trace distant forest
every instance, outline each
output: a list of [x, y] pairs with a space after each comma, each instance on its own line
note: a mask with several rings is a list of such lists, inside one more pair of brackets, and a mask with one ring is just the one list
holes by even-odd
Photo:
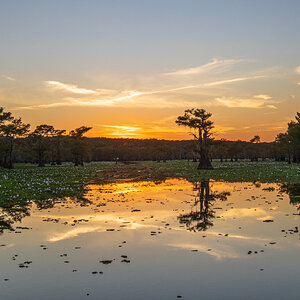
[[[194, 141], [185, 140], [181, 141], [158, 140], [154, 139], [96, 138], [82, 137], [81, 141], [80, 149], [74, 149], [72, 138], [66, 137], [62, 137], [60, 143], [61, 150], [58, 158], [57, 143], [54, 137], [48, 138], [43, 141], [45, 149], [43, 156], [43, 162], [55, 164], [63, 161], [70, 162], [75, 162], [77, 156], [76, 151], [80, 153], [81, 158], [79, 164], [83, 162], [98, 161], [136, 161], [151, 160], [155, 161], [176, 160], [184, 159], [197, 161], [197, 158], [194, 152]], [[248, 159], [252, 161], [263, 160], [268, 158], [278, 161], [283, 161], [287, 159], [286, 153], [277, 142], [267, 143], [255, 143], [240, 141], [215, 140], [211, 142], [211, 159], [218, 159], [222, 161], [236, 161], [240, 159]], [[35, 141], [29, 138], [17, 139], [14, 162], [34, 163], [38, 163], [38, 146]]]
[[[124, 162], [150, 160], [160, 162], [168, 160], [188, 160], [197, 161], [197, 152], [194, 140], [171, 140], [112, 138], [88, 138], [83, 135], [92, 128], [83, 126], [75, 129], [68, 133], [64, 130], [58, 130], [50, 125], [39, 125], [31, 132], [29, 131], [30, 125], [22, 122], [21, 118], [14, 118], [11, 113], [0, 107], [0, 166], [7, 168], [13, 168], [13, 163], [35, 163], [42, 167], [47, 163], [59, 165], [63, 162], [72, 162], [77, 166], [89, 161], [120, 161]], [[285, 133], [279, 133], [274, 142], [260, 142], [259, 135], [248, 141], [210, 140], [210, 159], [217, 159], [223, 161], [237, 161], [241, 159], [248, 159], [252, 161], [270, 159], [281, 161], [300, 163], [300, 113], [296, 113], [296, 121], [289, 122]]]

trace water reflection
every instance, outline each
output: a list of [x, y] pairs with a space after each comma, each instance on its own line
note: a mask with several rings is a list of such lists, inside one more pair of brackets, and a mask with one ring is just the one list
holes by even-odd
[[[76, 205], [83, 207], [96, 205], [97, 207], [106, 206], [106, 201], [94, 201], [99, 198], [93, 196], [96, 190], [101, 194], [119, 195], [123, 196], [127, 194], [140, 193], [146, 190], [154, 190], [156, 193], [170, 189], [182, 189], [182, 182], [178, 184], [178, 180], [171, 181], [149, 182], [124, 182], [102, 185], [104, 186], [89, 186], [90, 190], [85, 197], [77, 198], [54, 199], [30, 201], [23, 204], [7, 205], [0, 205], [0, 234], [7, 230], [13, 231], [16, 229], [13, 226], [15, 222], [21, 223], [22, 219], [31, 215], [31, 210], [33, 203], [38, 210], [48, 210], [53, 208], [58, 204], [64, 203], [66, 201], [70, 201]], [[188, 212], [180, 213], [177, 217], [179, 223], [185, 225], [188, 230], [193, 232], [200, 231], [205, 231], [213, 227], [216, 216], [216, 210], [220, 207], [214, 208], [217, 201], [226, 201], [231, 194], [227, 189], [231, 184], [216, 183], [207, 179], [191, 183], [193, 194], [188, 194], [187, 198], [192, 195], [193, 201], [184, 201], [190, 204], [190, 208]], [[285, 194], [289, 196], [291, 206], [296, 206], [298, 211], [300, 211], [300, 185], [294, 184], [275, 184], [277, 188], [273, 187], [262, 188], [263, 191], [274, 192], [278, 189], [279, 196]], [[227, 216], [233, 216], [237, 210], [236, 216], [243, 216], [247, 215], [257, 216], [262, 215], [262, 219], [266, 218], [264, 209], [256, 208], [255, 210], [243, 209], [236, 209], [226, 213]], [[223, 190], [216, 190], [212, 191], [212, 186], [217, 186], [224, 185]], [[254, 188], [261, 188], [261, 183], [254, 183]]]
[[195, 199], [190, 212], [189, 213], [179, 214], [178, 219], [181, 224], [185, 224], [189, 231], [204, 231], [213, 226], [213, 220], [215, 217], [215, 212], [213, 209], [214, 202], [218, 199], [224, 202], [230, 194], [230, 192], [211, 192], [210, 187], [210, 180], [203, 180], [193, 184], [193, 191], [196, 192]]
[[20, 206], [22, 205], [13, 205], [11, 206], [6, 207], [1, 207], [0, 224], [0, 234], [2, 234], [5, 230], [14, 231], [15, 231], [13, 225], [16, 221], [20, 223], [24, 217], [30, 216], [30, 206], [28, 205]]
[[294, 184], [282, 184], [280, 188], [280, 190], [282, 193], [286, 193], [289, 197], [290, 201], [291, 204], [297, 207], [297, 209], [299, 212], [300, 214], [300, 185]]
[[[85, 196], [79, 199], [50, 199], [46, 201], [32, 201], [23, 206], [19, 204], [1, 208], [0, 221], [0, 299], [83, 299], [88, 292], [90, 299], [176, 299], [177, 295], [182, 295], [187, 299], [196, 299], [203, 290], [210, 290], [209, 299], [239, 299], [247, 295], [247, 299], [292, 299], [298, 296], [297, 280], [300, 267], [299, 246], [299, 205], [300, 187], [296, 185], [216, 182], [205, 180], [193, 183], [177, 179], [169, 179], [162, 182], [120, 182], [104, 185], [90, 185]], [[282, 280], [289, 275], [290, 281]]]

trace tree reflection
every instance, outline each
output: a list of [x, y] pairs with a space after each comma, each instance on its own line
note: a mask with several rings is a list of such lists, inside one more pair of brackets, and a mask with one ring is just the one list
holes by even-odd
[[297, 207], [297, 209], [299, 212], [300, 214], [300, 185], [298, 184], [282, 184], [280, 187], [280, 191], [281, 193], [285, 193], [289, 196], [290, 202], [292, 205]]
[[91, 200], [87, 198], [82, 196], [83, 197], [70, 198], [72, 201], [77, 203], [82, 207], [87, 206], [89, 206], [95, 203]]
[[[58, 199], [36, 200], [30, 202], [23, 202], [17, 203], [10, 205], [4, 205], [0, 203], [0, 235], [6, 230], [15, 231], [13, 224], [17, 222], [20, 223], [24, 217], [30, 216], [32, 206], [31, 205], [33, 202], [38, 210], [45, 210], [54, 208], [56, 204], [64, 202], [67, 203], [68, 198], [56, 198]], [[70, 197], [69, 200], [81, 206], [88, 206], [94, 203], [85, 197]]]
[[207, 180], [202, 180], [199, 182], [194, 183], [193, 191], [197, 192], [196, 193], [194, 202], [191, 209], [191, 212], [179, 215], [178, 218], [180, 224], [185, 224], [189, 231], [204, 231], [213, 226], [213, 220], [215, 217], [215, 212], [213, 209], [214, 202], [217, 200], [225, 201], [230, 194], [229, 192], [220, 192], [222, 193], [211, 192], [210, 187], [210, 183], [209, 179]]
[[14, 231], [13, 224], [16, 222], [21, 222], [22, 219], [27, 216], [30, 216], [30, 209], [29, 205], [24, 206], [20, 205], [12, 205], [14, 206], [2, 207], [0, 214], [0, 234], [1, 234], [6, 230]]
[[56, 200], [52, 199], [48, 199], [46, 200], [38, 200], [34, 201], [36, 205], [39, 210], [48, 209], [50, 209], [54, 207], [57, 202]]

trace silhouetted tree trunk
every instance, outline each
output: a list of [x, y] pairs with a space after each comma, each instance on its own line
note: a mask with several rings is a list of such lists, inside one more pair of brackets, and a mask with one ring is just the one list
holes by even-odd
[[44, 158], [44, 154], [42, 142], [42, 138], [39, 138], [38, 145], [38, 166], [41, 167], [45, 167]]
[[201, 129], [199, 129], [199, 136], [198, 140], [199, 148], [199, 160], [198, 169], [213, 169], [210, 159], [209, 154], [207, 136], [205, 132], [203, 134]]
[[8, 162], [8, 166], [6, 166], [10, 169], [14, 168], [13, 167], [13, 159], [14, 143], [14, 139], [12, 138], [10, 138], [9, 149]]

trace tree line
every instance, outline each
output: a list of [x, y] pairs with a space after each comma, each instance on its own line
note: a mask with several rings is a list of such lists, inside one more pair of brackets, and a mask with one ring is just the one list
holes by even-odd
[[[44, 124], [36, 126], [36, 128], [30, 133], [30, 125], [23, 122], [21, 118], [15, 118], [11, 112], [6, 112], [3, 107], [0, 107], [0, 166], [7, 168], [13, 168], [13, 164], [15, 161], [36, 163], [41, 167], [45, 166], [45, 163], [51, 162], [51, 164], [61, 165], [64, 160], [63, 152], [68, 151], [72, 157], [72, 160], [76, 166], [83, 164], [85, 149], [84, 134], [92, 128], [84, 126], [72, 130], [68, 133], [64, 130], [56, 129], [51, 125]], [[63, 148], [67, 145], [67, 148]]]
[[160, 162], [183, 159], [198, 162], [200, 168], [211, 168], [211, 160], [216, 159], [223, 161], [237, 161], [243, 159], [248, 159], [252, 161], [271, 159], [278, 161], [300, 162], [300, 113], [296, 114], [296, 121], [289, 122], [286, 133], [279, 134], [274, 142], [267, 143], [261, 142], [257, 135], [249, 141], [230, 141], [223, 139], [217, 140], [212, 137], [213, 122], [210, 120], [211, 114], [202, 109], [196, 109], [186, 110], [184, 114], [175, 121], [178, 125], [190, 127], [194, 140], [172, 140], [109, 138], [88, 138], [84, 136], [92, 127], [82, 126], [68, 132], [63, 129], [56, 129], [53, 125], [42, 124], [37, 126], [34, 130], [30, 131], [30, 125], [23, 122], [21, 118], [16, 118], [9, 112], [0, 107], [0, 166], [4, 168], [13, 168], [14, 163], [34, 163], [41, 167], [48, 163], [58, 166], [64, 162], [72, 162], [76, 166], [82, 166], [84, 162], [97, 161], [135, 161], [150, 160]]

